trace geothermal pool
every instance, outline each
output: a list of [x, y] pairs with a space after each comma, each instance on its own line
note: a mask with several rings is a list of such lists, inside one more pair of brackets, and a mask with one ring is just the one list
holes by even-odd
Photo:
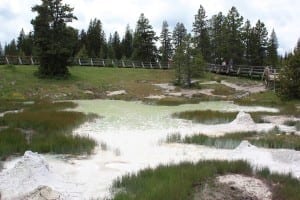
[[[205, 102], [198, 104], [193, 104], [177, 106], [161, 106], [147, 105], [140, 102], [132, 102], [108, 100], [83, 100], [75, 102], [79, 105], [75, 110], [87, 113], [96, 113], [102, 118], [84, 124], [75, 130], [73, 134], [87, 135], [95, 139], [99, 144], [92, 156], [88, 157], [72, 157], [49, 155], [42, 155], [42, 159], [37, 155], [15, 159], [4, 164], [5, 170], [0, 173], [0, 189], [3, 198], [9, 199], [23, 195], [33, 190], [40, 185], [46, 185], [63, 194], [66, 199], [85, 199], [110, 197], [110, 188], [114, 179], [127, 173], [133, 173], [148, 167], [154, 167], [161, 164], [179, 163], [183, 161], [189, 161], [194, 162], [204, 159], [234, 160], [243, 159], [257, 167], [269, 167], [271, 171], [286, 173], [291, 172], [295, 177], [300, 177], [300, 152], [289, 150], [272, 150], [255, 147], [244, 141], [238, 148], [231, 150], [224, 150], [195, 145], [177, 144], [168, 144], [164, 142], [169, 134], [179, 133], [183, 136], [201, 133], [209, 135], [222, 135], [230, 132], [255, 130], [260, 131], [266, 131], [274, 128], [276, 124], [255, 124], [248, 115], [242, 112], [256, 112], [260, 111], [273, 112], [279, 112], [275, 108], [238, 106], [230, 102]], [[242, 111], [235, 121], [227, 124], [213, 125], [198, 124], [187, 120], [175, 119], [171, 117], [172, 113], [191, 110], [209, 110], [207, 109], [222, 111]]]

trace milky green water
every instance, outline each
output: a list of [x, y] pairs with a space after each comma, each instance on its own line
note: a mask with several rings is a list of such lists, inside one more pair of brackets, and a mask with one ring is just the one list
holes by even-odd
[[176, 106], [162, 106], [150, 105], [139, 102], [133, 102], [114, 100], [79, 100], [74, 102], [78, 103], [77, 111], [88, 113], [95, 113], [103, 117], [100, 125], [102, 130], [113, 129], [127, 129], [131, 130], [160, 129], [181, 128], [186, 126], [190, 126], [192, 122], [184, 120], [174, 119], [170, 116], [174, 113], [177, 112], [197, 110], [214, 110], [230, 112], [238, 111], [253, 112], [260, 111], [277, 112], [277, 109], [261, 107], [254, 107], [240, 106], [236, 105], [231, 102], [222, 101], [208, 102], [204, 102], [197, 104], [188, 104]]

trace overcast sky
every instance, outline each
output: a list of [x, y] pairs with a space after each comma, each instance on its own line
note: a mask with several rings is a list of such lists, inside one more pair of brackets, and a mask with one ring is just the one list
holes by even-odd
[[[141, 12], [145, 14], [158, 35], [160, 33], [162, 21], [167, 20], [172, 30], [176, 22], [183, 22], [188, 30], [191, 31], [194, 17], [200, 5], [203, 5], [209, 18], [220, 11], [227, 15], [229, 9], [233, 6], [237, 7], [238, 11], [245, 19], [249, 19], [253, 26], [259, 18], [265, 23], [270, 33], [274, 27], [279, 41], [279, 52], [291, 51], [294, 47], [300, 35], [300, 0], [65, 0], [64, 2], [69, 4], [75, 8], [74, 13], [79, 19], [71, 24], [72, 26], [79, 29], [87, 29], [90, 19], [97, 18], [101, 20], [106, 34], [112, 33], [117, 30], [122, 36], [127, 24], [134, 28]], [[30, 22], [36, 15], [31, 12], [31, 8], [36, 4], [40, 4], [41, 0], [0, 0], [0, 41], [2, 46], [18, 36], [23, 27], [26, 33], [32, 30]]]

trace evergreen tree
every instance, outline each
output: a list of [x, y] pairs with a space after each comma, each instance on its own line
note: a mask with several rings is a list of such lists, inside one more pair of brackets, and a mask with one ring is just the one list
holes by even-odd
[[255, 65], [262, 65], [266, 64], [266, 58], [268, 39], [268, 33], [264, 23], [259, 20], [258, 21], [253, 29], [253, 39], [252, 37], [253, 43], [253, 47], [251, 47], [252, 63], [250, 64]]
[[280, 96], [283, 98], [288, 99], [300, 99], [300, 51], [295, 51], [288, 59], [287, 65], [281, 70], [280, 77], [280, 86], [278, 91]]
[[198, 77], [202, 75], [203, 75], [205, 63], [200, 51], [196, 48], [194, 46], [196, 45], [192, 42], [192, 38], [190, 34], [188, 34], [182, 39], [181, 44], [176, 50], [174, 57], [174, 63], [176, 80], [176, 84], [184, 86], [191, 87], [192, 85], [192, 78], [194, 77]]
[[252, 39], [253, 33], [250, 21], [248, 20], [247, 19], [242, 29], [242, 39], [244, 47], [244, 54], [243, 59], [244, 57], [244, 63], [246, 64], [250, 64], [251, 62], [251, 48], [253, 45], [253, 37]]
[[40, 59], [39, 75], [42, 77], [65, 77], [69, 74], [67, 66], [69, 57], [72, 55], [74, 47], [74, 40], [76, 43], [77, 37], [77, 33], [72, 27], [67, 27], [66, 23], [71, 21], [76, 18], [73, 14], [73, 9], [66, 4], [62, 4], [62, 0], [42, 0], [42, 4], [34, 6], [32, 9], [33, 12], [37, 12], [36, 18], [31, 22], [34, 28], [34, 39], [37, 50], [38, 55]]
[[210, 42], [211, 50], [211, 56], [214, 60], [215, 63], [220, 64], [221, 64], [224, 59], [224, 57], [226, 52], [225, 27], [224, 23], [225, 21], [225, 16], [221, 13], [223, 12], [220, 12], [216, 15], [212, 16], [212, 17], [209, 21], [209, 32], [211, 40]]
[[4, 50], [1, 44], [1, 41], [0, 44], [0, 56], [3, 56], [4, 54]]
[[100, 55], [101, 49], [104, 42], [104, 40], [105, 36], [103, 34], [102, 25], [101, 21], [95, 18], [94, 20], [91, 20], [87, 31], [86, 38], [86, 46], [89, 57], [99, 57]]
[[278, 51], [277, 53], [278, 46], [278, 42], [276, 34], [274, 30], [275, 29], [273, 29], [268, 42], [267, 52], [267, 56], [268, 64], [269, 64], [274, 67], [276, 67], [278, 64]]
[[210, 61], [211, 57], [210, 48], [210, 40], [208, 32], [208, 23], [206, 18], [207, 18], [205, 10], [201, 4], [197, 14], [195, 16], [195, 20], [193, 24], [194, 40], [195, 40], [196, 48], [198, 48], [206, 61]]
[[133, 44], [134, 50], [133, 55], [133, 59], [145, 61], [156, 61], [157, 53], [157, 51], [155, 43], [156, 42], [158, 38], [155, 36], [155, 32], [153, 31], [153, 27], [149, 24], [149, 20], [145, 17], [143, 13], [142, 13], [139, 18], [137, 22], [136, 29], [134, 35], [134, 39]]
[[163, 21], [162, 27], [162, 31], [160, 37], [161, 44], [160, 51], [161, 57], [161, 61], [166, 62], [172, 57], [172, 51], [171, 38], [171, 34], [169, 30], [169, 26], [167, 22], [168, 21]]
[[181, 45], [183, 40], [187, 35], [187, 31], [183, 23], [180, 23], [178, 22], [175, 27], [173, 31], [172, 39], [174, 48], [175, 50]]
[[18, 38], [17, 39], [17, 46], [19, 53], [19, 55], [23, 55], [23, 50], [24, 46], [25, 36], [26, 36], [24, 31], [23, 28], [22, 28]]
[[113, 36], [112, 38], [112, 42], [111, 43], [114, 53], [114, 58], [117, 58], [115, 59], [120, 60], [122, 57], [122, 48], [121, 44], [120, 37], [117, 31], [116, 31]]
[[242, 37], [241, 33], [243, 22], [243, 18], [235, 7], [232, 7], [229, 12], [226, 18], [225, 17], [226, 36], [225, 34], [226, 40], [226, 52], [225, 59], [228, 61], [232, 59], [235, 63], [240, 63], [242, 62], [243, 52], [243, 48]]
[[107, 44], [107, 58], [112, 59], [114, 59], [115, 58], [115, 54], [113, 46], [113, 37], [111, 33], [109, 36], [109, 38]]
[[14, 38], [9, 44], [5, 45], [4, 52], [5, 50], [5, 55], [8, 56], [16, 56], [18, 55], [18, 51], [17, 46]]
[[127, 25], [126, 28], [125, 34], [123, 39], [122, 40], [122, 52], [124, 53], [122, 53], [127, 59], [131, 58], [133, 51], [133, 35], [132, 30], [131, 30], [129, 25]]

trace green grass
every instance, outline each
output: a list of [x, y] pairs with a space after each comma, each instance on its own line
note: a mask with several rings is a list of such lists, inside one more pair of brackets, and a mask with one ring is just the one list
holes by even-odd
[[279, 108], [280, 112], [279, 114], [287, 115], [291, 115], [296, 117], [300, 117], [300, 112], [299, 108], [300, 102], [299, 100], [285, 101], [281, 100], [273, 91], [268, 91], [266, 92], [262, 92], [250, 95], [241, 99], [235, 100], [235, 104], [236, 103], [240, 105], [253, 106], [263, 106], [274, 107]]
[[6, 158], [7, 157], [13, 154], [23, 154], [28, 147], [26, 140], [24, 136], [20, 131], [13, 129], [6, 129], [1, 131], [0, 132], [0, 160], [5, 160]]
[[[205, 124], [215, 124], [228, 123], [234, 120], [239, 112], [223, 112], [217, 111], [205, 110], [203, 111], [187, 111], [176, 113], [173, 114], [172, 117], [177, 118], [189, 120], [200, 123]], [[257, 123], [264, 123], [263, 116], [268, 115], [276, 115], [276, 113], [260, 112], [252, 112], [254, 113], [250, 113], [253, 120]]]
[[184, 138], [179, 140], [179, 141], [184, 143], [201, 145], [225, 149], [233, 149], [237, 147], [243, 140], [248, 140], [252, 144], [259, 147], [270, 148], [276, 148], [274, 149], [283, 148], [292, 149], [300, 151], [300, 136], [294, 135], [278, 134], [278, 130], [275, 129], [267, 133], [250, 132], [240, 133], [233, 133], [218, 137], [210, 137], [205, 135], [201, 135], [188, 136]]
[[198, 99], [189, 99], [181, 97], [168, 97], [155, 101], [155, 104], [161, 106], [176, 106], [184, 104], [196, 104], [200, 102]]
[[93, 115], [86, 115], [80, 112], [62, 111], [62, 109], [68, 108], [72, 108], [76, 105], [71, 102], [58, 102], [54, 103], [46, 102], [39, 102], [29, 106], [19, 113], [11, 113], [4, 115], [4, 117], [0, 118], [0, 126], [10, 127], [0, 132], [0, 140], [7, 145], [0, 145], [0, 157], [5, 157], [10, 154], [19, 153], [20, 154], [24, 153], [24, 143], [26, 144], [25, 149], [28, 149], [42, 153], [56, 153], [60, 154], [64, 153], [68, 154], [91, 153], [94, 147], [97, 145], [95, 141], [88, 137], [76, 136], [72, 135], [73, 129], [86, 121], [93, 119], [97, 116]]
[[[71, 78], [64, 80], [40, 79], [33, 75], [37, 68], [36, 66], [15, 66], [13, 71], [5, 66], [0, 66], [0, 99], [16, 100], [17, 99], [23, 100], [48, 99], [62, 100], [67, 99], [81, 99], [100, 98], [106, 96], [106, 91], [121, 90], [123, 89], [127, 91], [130, 98], [133, 99], [141, 99], [152, 94], [160, 94], [160, 91], [157, 91], [155, 86], [151, 85], [154, 83], [166, 83], [171, 82], [174, 76], [174, 70], [162, 70], [140, 69], [116, 68], [81, 67], [70, 67]], [[85, 92], [90, 90], [94, 94], [87, 93]]]
[[146, 169], [141, 171], [136, 174], [128, 174], [114, 181], [113, 186], [113, 192], [116, 192], [114, 199], [117, 200], [137, 200], [141, 199], [154, 200], [160, 199], [169, 200], [178, 200], [193, 199], [194, 185], [202, 185], [220, 175], [231, 174], [241, 174], [249, 176], [255, 176], [264, 180], [271, 185], [273, 193], [273, 199], [280, 199], [293, 200], [298, 198], [300, 194], [300, 181], [289, 176], [272, 174], [265, 169], [254, 172], [247, 162], [239, 161], [232, 162], [226, 161], [201, 161], [195, 164], [189, 163], [182, 163], [178, 165], [160, 166], [155, 169]]
[[232, 121], [236, 118], [237, 112], [223, 112], [207, 110], [205, 111], [187, 111], [178, 113], [174, 113], [172, 116], [176, 118], [192, 120], [195, 122], [197, 122], [205, 124], [213, 124], [228, 123]]

